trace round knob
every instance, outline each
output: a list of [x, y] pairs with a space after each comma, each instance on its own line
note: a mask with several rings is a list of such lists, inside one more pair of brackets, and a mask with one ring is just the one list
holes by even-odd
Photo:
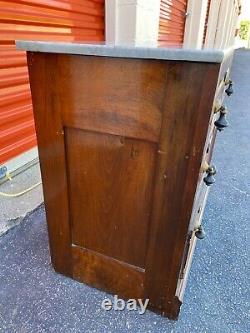
[[203, 180], [207, 186], [210, 186], [215, 183], [215, 180], [214, 175], [216, 174], [216, 170], [215, 166], [209, 166], [206, 171], [207, 174], [206, 177], [203, 178]]
[[222, 105], [220, 109], [219, 112], [220, 110], [220, 115], [219, 117], [214, 123], [218, 130], [220, 131], [225, 130], [223, 129], [229, 126], [229, 124], [226, 118], [227, 109], [223, 106]]
[[234, 91], [233, 90], [233, 83], [230, 79], [229, 84], [228, 88], [225, 90], [225, 91], [228, 96], [231, 96], [232, 95]]
[[195, 236], [199, 239], [204, 239], [205, 237], [205, 232], [202, 226], [200, 225], [195, 232]]

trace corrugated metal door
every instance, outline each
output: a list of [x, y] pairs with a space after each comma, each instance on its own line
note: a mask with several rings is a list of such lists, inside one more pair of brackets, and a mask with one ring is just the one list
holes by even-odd
[[104, 0], [20, 0], [18, 1], [6, 0], [0, 2], [0, 117], [0, 164], [36, 145], [36, 139], [33, 119], [32, 108], [25, 53], [20, 51], [15, 51], [15, 39], [67, 41], [100, 41], [104, 40]]
[[161, 0], [160, 14], [159, 33], [159, 38], [158, 40], [160, 45], [171, 45], [179, 47], [183, 42], [185, 23], [186, 18], [187, 0]]

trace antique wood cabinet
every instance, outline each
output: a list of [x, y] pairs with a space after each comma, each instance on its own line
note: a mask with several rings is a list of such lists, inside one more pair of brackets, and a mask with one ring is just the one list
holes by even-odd
[[52, 262], [57, 272], [124, 298], [149, 298], [149, 305], [152, 310], [172, 318], [177, 318], [197, 237], [202, 239], [201, 219], [209, 186], [213, 183], [215, 170], [210, 164], [217, 127], [221, 130], [227, 125], [223, 103], [225, 90], [229, 96], [233, 90], [229, 77], [229, 70], [233, 52], [183, 50], [152, 48], [114, 47], [110, 46], [19, 41], [17, 46], [28, 51], [28, 63], [43, 184]]

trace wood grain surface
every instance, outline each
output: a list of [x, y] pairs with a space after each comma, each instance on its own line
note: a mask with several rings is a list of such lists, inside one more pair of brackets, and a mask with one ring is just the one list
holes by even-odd
[[76, 129], [66, 129], [66, 137], [67, 165], [68, 169], [70, 208], [72, 231], [72, 240], [74, 244], [139, 267], [144, 269], [150, 218], [151, 202], [156, 144], [107, 134], [94, 133]]
[[138, 59], [124, 59], [39, 53], [28, 53], [28, 61], [42, 175], [52, 260], [54, 266], [57, 271], [93, 286], [126, 298], [149, 298], [151, 309], [170, 318], [177, 318], [181, 303], [175, 293], [183, 261], [188, 250], [187, 242], [190, 229], [190, 220], [194, 206], [195, 194], [202, 179], [201, 164], [204, 159], [210, 161], [215, 137], [214, 130], [210, 130], [213, 105], [220, 69], [218, 64]]

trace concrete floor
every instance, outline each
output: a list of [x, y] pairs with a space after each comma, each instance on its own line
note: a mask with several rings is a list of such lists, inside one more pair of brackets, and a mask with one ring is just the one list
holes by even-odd
[[249, 307], [250, 291], [249, 270], [250, 266], [249, 253], [250, 185], [250, 62], [250, 51], [237, 51], [233, 67], [233, 79], [235, 83], [235, 94], [228, 100], [227, 105], [231, 111], [229, 116], [231, 127], [218, 134], [214, 158], [218, 171], [215, 184], [211, 190], [203, 222], [207, 235], [205, 239], [198, 242], [182, 309], [178, 322], [172, 322], [149, 311], [142, 315], [135, 312], [124, 311], [120, 312], [110, 311], [106, 312], [101, 309], [101, 302], [107, 294], [91, 288], [55, 273], [50, 264], [46, 225], [43, 205], [27, 216], [20, 225], [0, 238], [0, 332], [9, 333], [77, 332], [82, 333], [126, 332], [167, 333], [250, 333], [250, 314]]
[[[0, 196], [0, 236], [13, 227], [20, 223], [25, 215], [29, 212], [33, 210], [37, 207], [43, 202], [43, 198], [42, 185], [40, 185], [24, 195], [12, 198]], [[39, 182], [41, 178], [39, 163], [37, 163], [29, 168], [23, 172], [14, 177], [11, 181], [7, 181], [0, 185], [0, 192], [9, 193], [17, 193], [22, 191]]]

